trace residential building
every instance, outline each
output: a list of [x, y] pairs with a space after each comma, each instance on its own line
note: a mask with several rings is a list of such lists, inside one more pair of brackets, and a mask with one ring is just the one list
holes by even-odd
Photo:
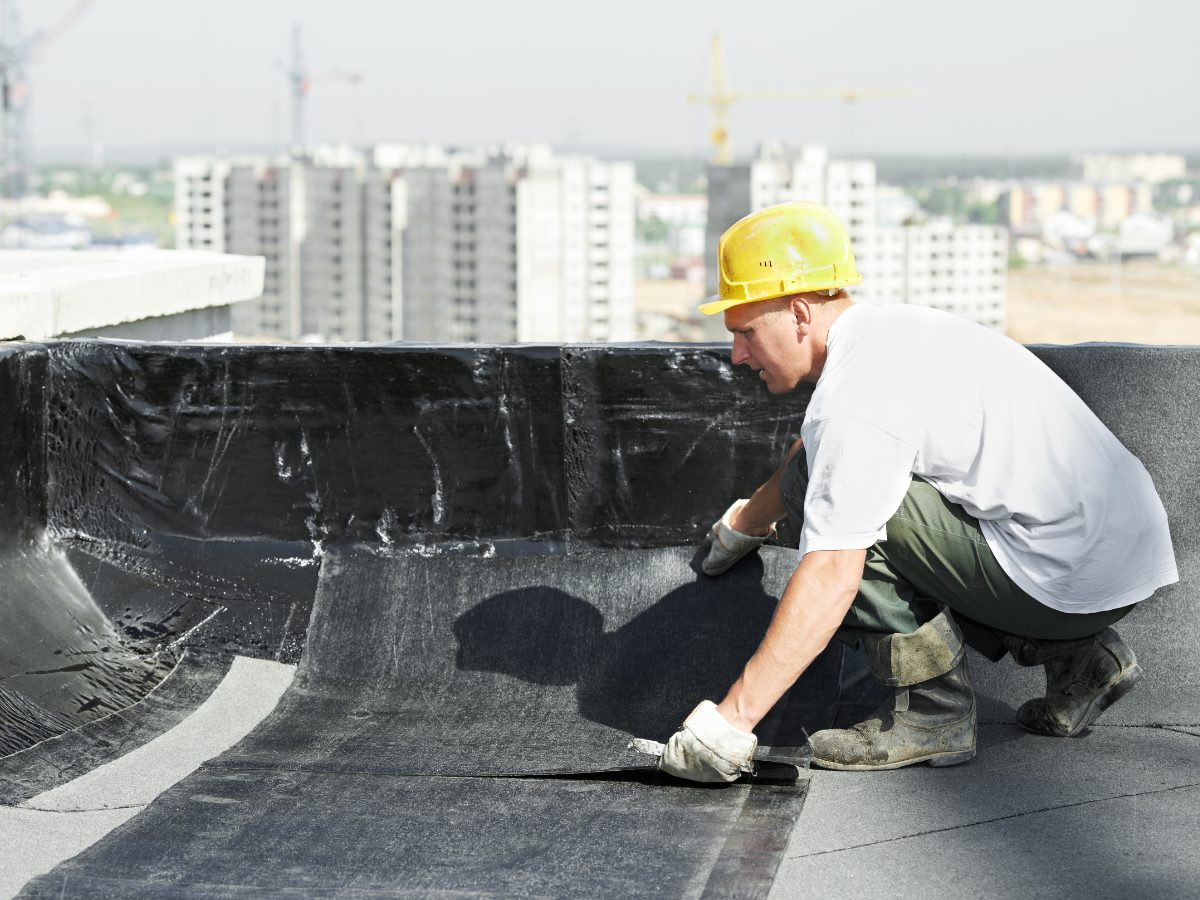
[[179, 160], [176, 171], [181, 210], [178, 221], [179, 246], [204, 246], [267, 257], [267, 289], [262, 298], [235, 311], [235, 331], [248, 335], [335, 340], [472, 342], [629, 340], [633, 337], [634, 170], [632, 163], [602, 162], [589, 157], [557, 157], [542, 145], [507, 145], [474, 152], [447, 151], [434, 145], [380, 145], [367, 157], [345, 148], [315, 148], [301, 157], [276, 160]]
[[1001, 332], [1006, 329], [1006, 296], [1009, 234], [1003, 226], [954, 223], [946, 218], [934, 218], [924, 223], [877, 229], [874, 249], [876, 289], [873, 301], [877, 304], [899, 302], [936, 308], [962, 316]]
[[[1152, 214], [1154, 210], [1155, 185], [1170, 173], [1182, 174], [1182, 157], [1178, 157], [1179, 165], [1174, 164], [1175, 157], [1165, 154], [1145, 155], [1144, 165], [1137, 164], [1139, 157], [1084, 156], [1084, 181], [1009, 181], [1004, 185], [998, 201], [1002, 220], [1015, 232], [1033, 236], [1041, 233], [1044, 224], [1064, 209], [1101, 230], [1116, 231], [1125, 219], [1136, 214]], [[1159, 165], [1153, 162], [1161, 157], [1167, 161]], [[1141, 174], [1147, 177], [1132, 177]]]
[[266, 258], [263, 296], [232, 307], [233, 331], [244, 336], [298, 340], [309, 334], [331, 340], [363, 340], [361, 289], [361, 212], [357, 209], [364, 164], [352, 151], [321, 150], [303, 158], [189, 158], [176, 161], [176, 243], [179, 248], [207, 249]]
[[803, 200], [818, 202], [834, 211], [846, 226], [863, 282], [849, 291], [856, 300], [876, 305], [908, 303], [943, 309], [1002, 332], [1005, 328], [1008, 243], [1007, 229], [986, 225], [956, 225], [948, 220], [920, 221], [910, 213], [916, 212], [896, 196], [896, 191], [877, 185], [874, 161], [829, 159], [826, 149], [818, 145], [787, 146], [777, 142], [763, 145], [758, 159], [745, 166], [709, 167], [709, 208], [719, 213], [710, 217], [708, 233], [708, 291], [717, 293], [716, 249], [721, 233], [743, 216], [776, 203]]
[[1153, 185], [1167, 181], [1185, 178], [1187, 170], [1186, 159], [1182, 154], [1154, 153], [1142, 153], [1123, 155], [1089, 153], [1074, 156], [1072, 161], [1081, 167], [1083, 180], [1093, 182], [1129, 182], [1138, 181]]
[[703, 194], [656, 194], [644, 193], [636, 200], [637, 218], [639, 222], [657, 221], [662, 223], [666, 232], [664, 240], [668, 250], [676, 256], [700, 258], [704, 255], [705, 232], [708, 215], [708, 197]]
[[176, 247], [180, 249], [203, 249], [223, 252], [225, 248], [225, 230], [226, 216], [225, 193], [230, 167], [230, 161], [218, 158], [185, 158], [175, 161], [175, 176]]
[[[224, 249], [237, 254], [265, 257], [264, 293], [255, 301], [236, 305], [233, 309], [233, 329], [235, 333], [252, 337], [269, 336], [299, 339], [302, 333], [300, 284], [300, 247], [304, 237], [302, 169], [286, 159], [272, 162], [265, 160], [214, 161], [213, 173], [224, 172]], [[181, 215], [178, 220], [177, 247], [189, 246]]]

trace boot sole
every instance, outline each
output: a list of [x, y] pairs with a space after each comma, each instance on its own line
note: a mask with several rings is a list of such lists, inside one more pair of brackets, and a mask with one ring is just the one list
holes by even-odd
[[844, 764], [819, 760], [814, 758], [810, 765], [829, 770], [848, 771], [860, 771], [891, 770], [927, 762], [932, 767], [947, 767], [964, 763], [975, 757], [977, 751], [973, 746], [970, 750], [937, 753], [897, 762], [874, 764]]

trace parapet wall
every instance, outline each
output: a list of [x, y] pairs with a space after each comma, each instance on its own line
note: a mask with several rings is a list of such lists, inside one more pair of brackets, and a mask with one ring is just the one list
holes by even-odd
[[206, 540], [260, 537], [309, 543], [315, 549], [348, 540], [397, 548], [468, 544], [487, 554], [519, 541], [521, 552], [564, 552], [567, 548], [661, 546], [694, 541], [729, 502], [767, 478], [799, 431], [809, 392], [774, 401], [748, 371], [735, 371], [722, 351], [712, 347], [421, 347], [293, 348], [170, 346], [66, 342], [49, 346], [46, 385], [46, 436], [51, 458], [46, 497], [50, 527], [57, 534], [141, 545], [159, 535]]

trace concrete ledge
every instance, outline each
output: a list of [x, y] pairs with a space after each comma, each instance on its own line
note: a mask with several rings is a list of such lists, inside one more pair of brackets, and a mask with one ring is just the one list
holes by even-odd
[[265, 263], [262, 257], [246, 257], [200, 251], [163, 250], [131, 255], [97, 252], [0, 251], [0, 340], [21, 336], [32, 341], [67, 335], [77, 335], [127, 323], [216, 307], [220, 307], [262, 295]]
[[176, 342], [202, 339], [229, 340], [233, 339], [231, 311], [229, 306], [214, 306], [170, 315], [158, 316], [114, 325], [85, 329], [80, 332], [64, 334], [63, 338], [93, 338], [119, 340], [133, 340], [151, 342]]

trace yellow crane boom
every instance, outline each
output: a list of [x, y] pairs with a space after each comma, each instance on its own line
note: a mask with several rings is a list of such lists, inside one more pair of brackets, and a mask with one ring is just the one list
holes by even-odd
[[718, 33], [712, 36], [710, 58], [711, 94], [702, 96], [694, 94], [688, 96], [687, 103], [707, 103], [712, 109], [712, 127], [710, 138], [713, 148], [712, 164], [717, 165], [732, 165], [733, 159], [730, 126], [730, 110], [732, 105], [740, 100], [755, 99], [776, 100], [833, 99], [851, 103], [864, 99], [911, 97], [918, 96], [914, 88], [904, 87], [837, 88], [804, 90], [775, 90], [729, 91], [721, 38]]

